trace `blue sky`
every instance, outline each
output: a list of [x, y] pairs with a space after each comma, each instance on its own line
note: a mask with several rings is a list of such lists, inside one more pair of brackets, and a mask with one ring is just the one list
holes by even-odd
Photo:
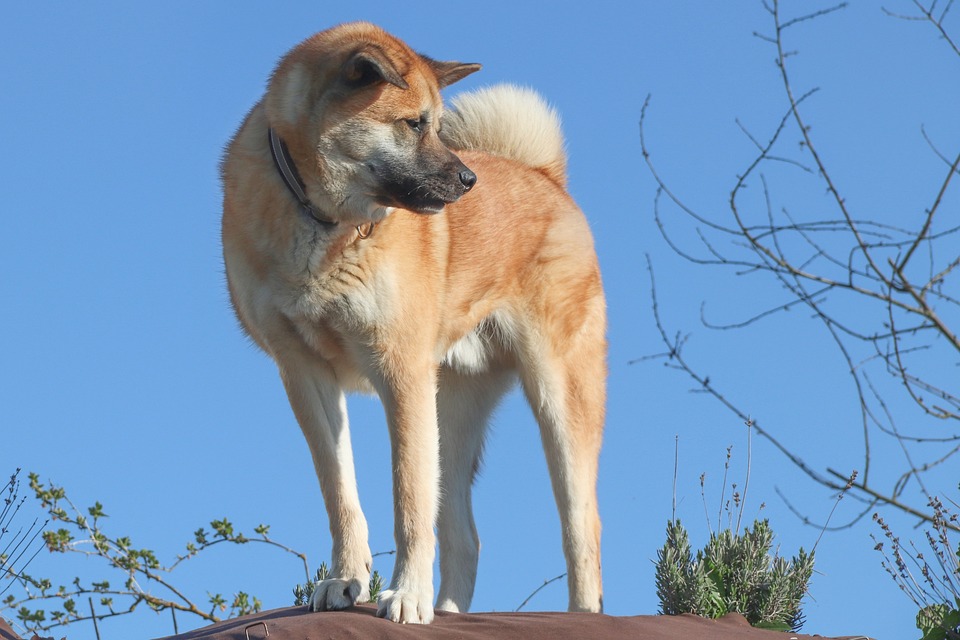
[[[329, 556], [329, 534], [312, 465], [272, 363], [243, 338], [228, 304], [220, 253], [218, 164], [223, 146], [258, 97], [277, 59], [296, 42], [328, 26], [357, 18], [376, 22], [432, 57], [483, 63], [484, 69], [447, 91], [507, 81], [537, 88], [561, 113], [568, 142], [571, 191], [590, 219], [603, 271], [610, 312], [609, 403], [600, 481], [606, 612], [617, 616], [656, 613], [653, 562], [671, 512], [675, 441], [679, 439], [678, 511], [699, 546], [707, 534], [698, 478], [707, 472], [707, 501], [715, 522], [726, 447], [733, 445], [732, 476], [745, 476], [747, 430], [731, 415], [659, 362], [628, 363], [663, 350], [652, 317], [646, 254], [656, 270], [661, 312], [669, 330], [692, 333], [685, 354], [722, 390], [815, 468], [860, 466], [862, 436], [846, 367], [820, 324], [797, 312], [739, 332], [713, 332], [700, 325], [700, 302], [718, 322], [737, 321], [785, 300], [783, 292], [768, 281], [688, 264], [667, 248], [652, 219], [655, 185], [641, 158], [638, 123], [645, 97], [652, 95], [645, 132], [659, 172], [689, 204], [720, 218], [736, 178], [755, 153], [736, 120], [763, 138], [786, 110], [771, 46], [752, 34], [771, 30], [761, 2], [614, 2], [527, 4], [495, 0], [479, 3], [337, 2], [14, 3], [0, 21], [0, 300], [0, 346], [0, 474], [21, 466], [65, 486], [78, 505], [104, 503], [110, 530], [171, 559], [210, 519], [228, 517], [248, 533], [260, 522], [270, 523], [273, 537], [307, 553], [313, 566]], [[929, 26], [884, 16], [880, 3], [863, 2], [790, 30], [794, 79], [801, 90], [820, 86], [806, 114], [843, 191], [864, 217], [908, 222], [929, 203], [945, 171], [922, 138], [920, 126], [950, 155], [960, 146], [960, 63]], [[517, 393], [497, 413], [474, 503], [483, 547], [474, 610], [511, 610], [543, 581], [564, 572], [557, 518], [535, 423]], [[829, 636], [863, 633], [882, 638], [914, 638], [913, 607], [884, 574], [866, 522], [821, 540], [804, 631]], [[301, 572], [296, 562], [273, 551], [218, 548], [178, 569], [174, 581], [202, 601], [206, 591], [248, 590], [270, 607], [286, 606]], [[832, 496], [812, 484], [765, 441], [753, 440], [749, 516], [764, 504], [785, 556], [812, 545], [819, 533], [790, 514], [775, 488], [816, 521], [831, 511]], [[393, 549], [388, 446], [381, 408], [372, 398], [350, 399], [361, 497], [375, 552]], [[169, 618], [144, 613], [101, 626], [105, 639], [171, 634]], [[826, 207], [821, 184], [776, 173], [777, 197], [799, 208]], [[76, 571], [94, 579], [105, 573], [92, 561], [71, 564], [41, 553], [32, 570], [68, 582]], [[878, 439], [874, 474], [893, 477], [904, 466], [898, 448]], [[539, 593], [528, 609], [563, 609], [566, 586], [558, 582]], [[956, 494], [956, 465], [932, 477], [931, 491]], [[790, 17], [829, 4], [787, 2]], [[672, 212], [679, 237], [695, 242], [692, 227]], [[70, 639], [92, 637], [92, 628], [68, 628]], [[835, 517], [842, 522], [857, 510], [846, 500]], [[888, 9], [909, 13], [912, 2], [889, 0]], [[907, 536], [913, 522], [893, 519]], [[945, 213], [957, 216], [955, 192]], [[956, 11], [946, 23], [960, 34]]]

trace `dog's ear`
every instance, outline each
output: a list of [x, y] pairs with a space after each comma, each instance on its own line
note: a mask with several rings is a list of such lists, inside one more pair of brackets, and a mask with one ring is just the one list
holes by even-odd
[[438, 83], [441, 88], [448, 86], [481, 69], [481, 65], [476, 63], [463, 63], [452, 61], [437, 61], [421, 54], [421, 56], [434, 72], [436, 76]]
[[282, 122], [295, 125], [308, 109], [311, 89], [311, 75], [308, 70], [303, 64], [296, 63], [278, 70], [274, 73], [266, 99], [266, 105], [268, 117], [272, 123]]
[[368, 45], [352, 54], [343, 66], [342, 77], [347, 85], [356, 88], [363, 87], [377, 83], [385, 82], [406, 90], [408, 85], [394, 65], [383, 51], [375, 45]]

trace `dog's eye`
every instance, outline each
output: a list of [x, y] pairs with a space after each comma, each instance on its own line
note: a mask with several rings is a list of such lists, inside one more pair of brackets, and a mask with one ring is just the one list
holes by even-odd
[[406, 124], [414, 131], [418, 133], [423, 133], [427, 128], [427, 121], [425, 117], [422, 117], [418, 119], [409, 119], [405, 120]]

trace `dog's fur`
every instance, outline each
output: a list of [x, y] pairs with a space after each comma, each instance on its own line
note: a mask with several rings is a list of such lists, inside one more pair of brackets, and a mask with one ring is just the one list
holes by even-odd
[[[222, 168], [224, 193], [223, 248], [230, 293], [238, 317], [251, 338], [276, 361], [291, 404], [311, 450], [329, 518], [333, 542], [331, 576], [318, 584], [310, 603], [314, 610], [341, 609], [367, 599], [371, 562], [366, 523], [358, 500], [344, 392], [359, 390], [377, 393], [385, 407], [391, 441], [397, 556], [390, 588], [380, 595], [378, 614], [395, 621], [428, 624], [434, 615], [432, 575], [437, 527], [441, 577], [437, 609], [466, 612], [473, 594], [480, 545], [471, 510], [471, 486], [481, 458], [487, 422], [500, 397], [519, 379], [539, 423], [562, 525], [571, 610], [601, 611], [602, 596], [596, 480], [605, 404], [605, 303], [591, 235], [585, 218], [565, 190], [565, 156], [557, 116], [531, 91], [504, 86], [463, 96], [445, 113], [438, 90], [479, 69], [479, 65], [438, 62], [414, 53], [407, 45], [370, 24], [352, 23], [321, 32], [295, 47], [278, 65], [263, 99], [252, 109], [227, 149]], [[329, 225], [304, 212], [279, 175], [268, 146], [269, 127], [285, 142], [310, 200]]]

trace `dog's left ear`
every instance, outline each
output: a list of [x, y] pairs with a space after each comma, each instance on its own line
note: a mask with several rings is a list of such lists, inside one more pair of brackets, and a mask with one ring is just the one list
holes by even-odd
[[441, 88], [448, 86], [481, 69], [481, 65], [476, 63], [463, 63], [451, 61], [437, 61], [425, 56], [420, 55], [430, 67], [436, 75], [438, 83]]
[[407, 89], [408, 85], [390, 59], [382, 49], [374, 45], [369, 45], [353, 53], [343, 67], [342, 76], [348, 85], [355, 87], [361, 87], [382, 82], [388, 83], [403, 89]]

